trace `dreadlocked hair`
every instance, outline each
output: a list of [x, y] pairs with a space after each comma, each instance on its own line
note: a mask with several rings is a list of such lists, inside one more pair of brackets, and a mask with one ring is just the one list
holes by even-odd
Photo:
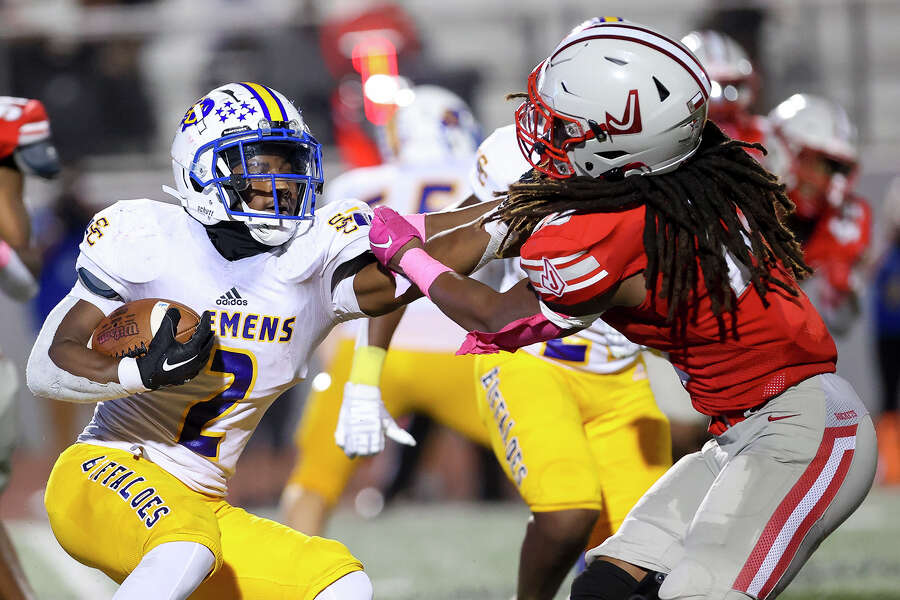
[[747, 153], [747, 148], [765, 152], [763, 146], [730, 139], [710, 120], [704, 129], [702, 142], [694, 156], [673, 171], [662, 175], [609, 178], [576, 177], [563, 180], [553, 179], [534, 170], [512, 185], [498, 208], [485, 219], [503, 221], [510, 229], [500, 251], [512, 240], [527, 238], [541, 220], [551, 215], [615, 212], [643, 205], [647, 208], [642, 242], [649, 261], [645, 273], [646, 288], [656, 294], [658, 277], [662, 278], [659, 295], [668, 302], [668, 320], [683, 336], [689, 318], [687, 303], [699, 282], [698, 265], [710, 297], [712, 309], [719, 322], [720, 335], [726, 335], [724, 314], [736, 311], [736, 296], [730, 285], [724, 249], [749, 269], [753, 287], [767, 307], [766, 294], [772, 284], [792, 295], [797, 295], [796, 285], [772, 275], [779, 260], [794, 278], [800, 279], [812, 272], [803, 259], [799, 244], [781, 218], [793, 211], [793, 204], [786, 195], [784, 186]]

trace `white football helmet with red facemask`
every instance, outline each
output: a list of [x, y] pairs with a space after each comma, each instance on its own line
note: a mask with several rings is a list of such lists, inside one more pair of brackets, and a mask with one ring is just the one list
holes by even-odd
[[693, 52], [703, 65], [710, 77], [711, 87], [709, 117], [718, 122], [732, 120], [738, 115], [746, 113], [756, 94], [757, 82], [753, 67], [746, 52], [734, 39], [720, 32], [708, 30], [690, 32], [681, 39], [682, 43]]
[[775, 154], [779, 159], [772, 164], [772, 169], [783, 178], [800, 216], [810, 218], [816, 215], [825, 202], [838, 207], [852, 186], [856, 174], [859, 155], [856, 129], [845, 110], [838, 103], [810, 94], [794, 94], [774, 108], [769, 114], [769, 118], [774, 127], [778, 140], [784, 146], [784, 151]]
[[528, 98], [516, 111], [517, 137], [525, 158], [538, 170], [554, 178], [666, 173], [676, 168], [696, 152], [706, 120], [710, 81], [699, 61], [682, 44], [647, 27], [618, 19], [598, 18], [587, 22], [568, 35], [547, 59], [536, 67], [528, 80]]

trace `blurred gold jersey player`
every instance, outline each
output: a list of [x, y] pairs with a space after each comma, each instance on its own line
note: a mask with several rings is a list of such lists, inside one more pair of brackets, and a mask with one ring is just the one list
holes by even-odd
[[[372, 263], [367, 236], [371, 211], [361, 202], [336, 202], [312, 214], [322, 180], [320, 148], [294, 106], [282, 95], [257, 83], [231, 83], [213, 90], [188, 110], [177, 129], [172, 154], [177, 190], [167, 189], [183, 206], [147, 200], [121, 201], [97, 214], [81, 243], [76, 285], [45, 321], [28, 363], [28, 384], [35, 394], [68, 401], [98, 403], [91, 423], [55, 463], [44, 498], [53, 532], [67, 553], [121, 583], [115, 599], [246, 598], [328, 600], [370, 600], [373, 591], [359, 561], [339, 542], [306, 535], [229, 505], [223, 498], [241, 452], [270, 402], [305, 376], [310, 353], [338, 322], [388, 312], [400, 305], [392, 281]], [[103, 316], [128, 301], [149, 297], [174, 299], [204, 314], [196, 333], [184, 345], [173, 340], [179, 312], [169, 308], [145, 355], [118, 359], [85, 348], [90, 335]]]
[[[478, 407], [485, 425], [489, 429], [493, 451], [533, 513], [521, 550], [518, 585], [518, 599], [552, 598], [581, 549], [597, 545], [615, 532], [637, 500], [671, 465], [671, 443], [668, 421], [656, 404], [641, 353], [641, 348], [601, 321], [575, 335], [525, 347], [517, 352], [478, 355], [475, 366]], [[479, 148], [476, 168], [470, 177], [474, 193], [483, 201], [492, 200], [495, 192], [504, 191], [531, 167], [518, 150], [514, 125], [497, 129]], [[503, 290], [523, 278], [517, 259], [507, 259]]]
[[[330, 202], [354, 198], [371, 205], [384, 204], [404, 213], [422, 213], [440, 210], [465, 200], [471, 193], [468, 176], [480, 138], [476, 122], [464, 100], [438, 86], [424, 85], [412, 88], [412, 103], [400, 106], [383, 132], [382, 148], [388, 162], [380, 166], [361, 168], [345, 173], [328, 185], [325, 195]], [[484, 446], [489, 446], [488, 434], [477, 413], [471, 376], [475, 357], [453, 355], [467, 333], [440, 313], [429, 300], [423, 298], [408, 306], [385, 359], [380, 384], [382, 398], [390, 415], [422, 413]], [[350, 378], [356, 327], [367, 327], [365, 322], [341, 327], [338, 349], [325, 371], [332, 377], [329, 387], [310, 396], [297, 432], [298, 459], [282, 498], [285, 523], [309, 534], [319, 534], [357, 465], [335, 443], [334, 435], [345, 383]], [[399, 314], [379, 318], [397, 320]]]

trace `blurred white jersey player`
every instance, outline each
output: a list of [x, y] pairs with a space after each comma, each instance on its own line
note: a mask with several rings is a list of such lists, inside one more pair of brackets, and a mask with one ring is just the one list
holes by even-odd
[[[380, 135], [385, 164], [355, 169], [339, 176], [326, 187], [326, 202], [337, 202], [351, 197], [372, 205], [387, 205], [404, 214], [437, 211], [460, 203], [471, 195], [468, 176], [480, 138], [479, 128], [467, 104], [455, 94], [437, 86], [423, 85], [408, 89], [407, 102], [399, 107]], [[467, 333], [445, 316], [425, 297], [408, 306], [387, 353], [380, 381], [384, 404], [391, 415], [423, 414], [487, 447], [488, 435], [478, 416], [471, 382], [474, 360], [472, 356], [453, 356]], [[350, 378], [357, 328], [367, 326], [361, 322], [340, 328], [341, 340], [325, 371], [330, 375], [331, 385], [309, 397], [296, 437], [299, 456], [282, 498], [286, 523], [313, 536], [321, 532], [332, 507], [339, 499], [358, 462], [349, 459], [333, 441], [345, 383]]]
[[[648, 379], [642, 348], [600, 320], [572, 336], [525, 347], [514, 353], [482, 354], [476, 358], [476, 384], [479, 412], [490, 433], [493, 451], [535, 516], [529, 523], [520, 558], [518, 589], [520, 598], [551, 598], [581, 550], [597, 545], [614, 533], [636, 501], [672, 465], [669, 423], [656, 404]], [[531, 169], [519, 149], [514, 125], [495, 130], [481, 145], [470, 178], [475, 197], [483, 201], [491, 200]], [[525, 277], [517, 259], [507, 259], [501, 292]], [[669, 383], [684, 393], [676, 378], [669, 376]]]

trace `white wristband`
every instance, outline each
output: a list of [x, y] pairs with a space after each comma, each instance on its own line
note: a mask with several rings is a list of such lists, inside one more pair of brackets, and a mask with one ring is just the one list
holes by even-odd
[[135, 358], [127, 357], [120, 360], [118, 364], [118, 377], [120, 385], [131, 394], [147, 392], [150, 389], [144, 386]]

